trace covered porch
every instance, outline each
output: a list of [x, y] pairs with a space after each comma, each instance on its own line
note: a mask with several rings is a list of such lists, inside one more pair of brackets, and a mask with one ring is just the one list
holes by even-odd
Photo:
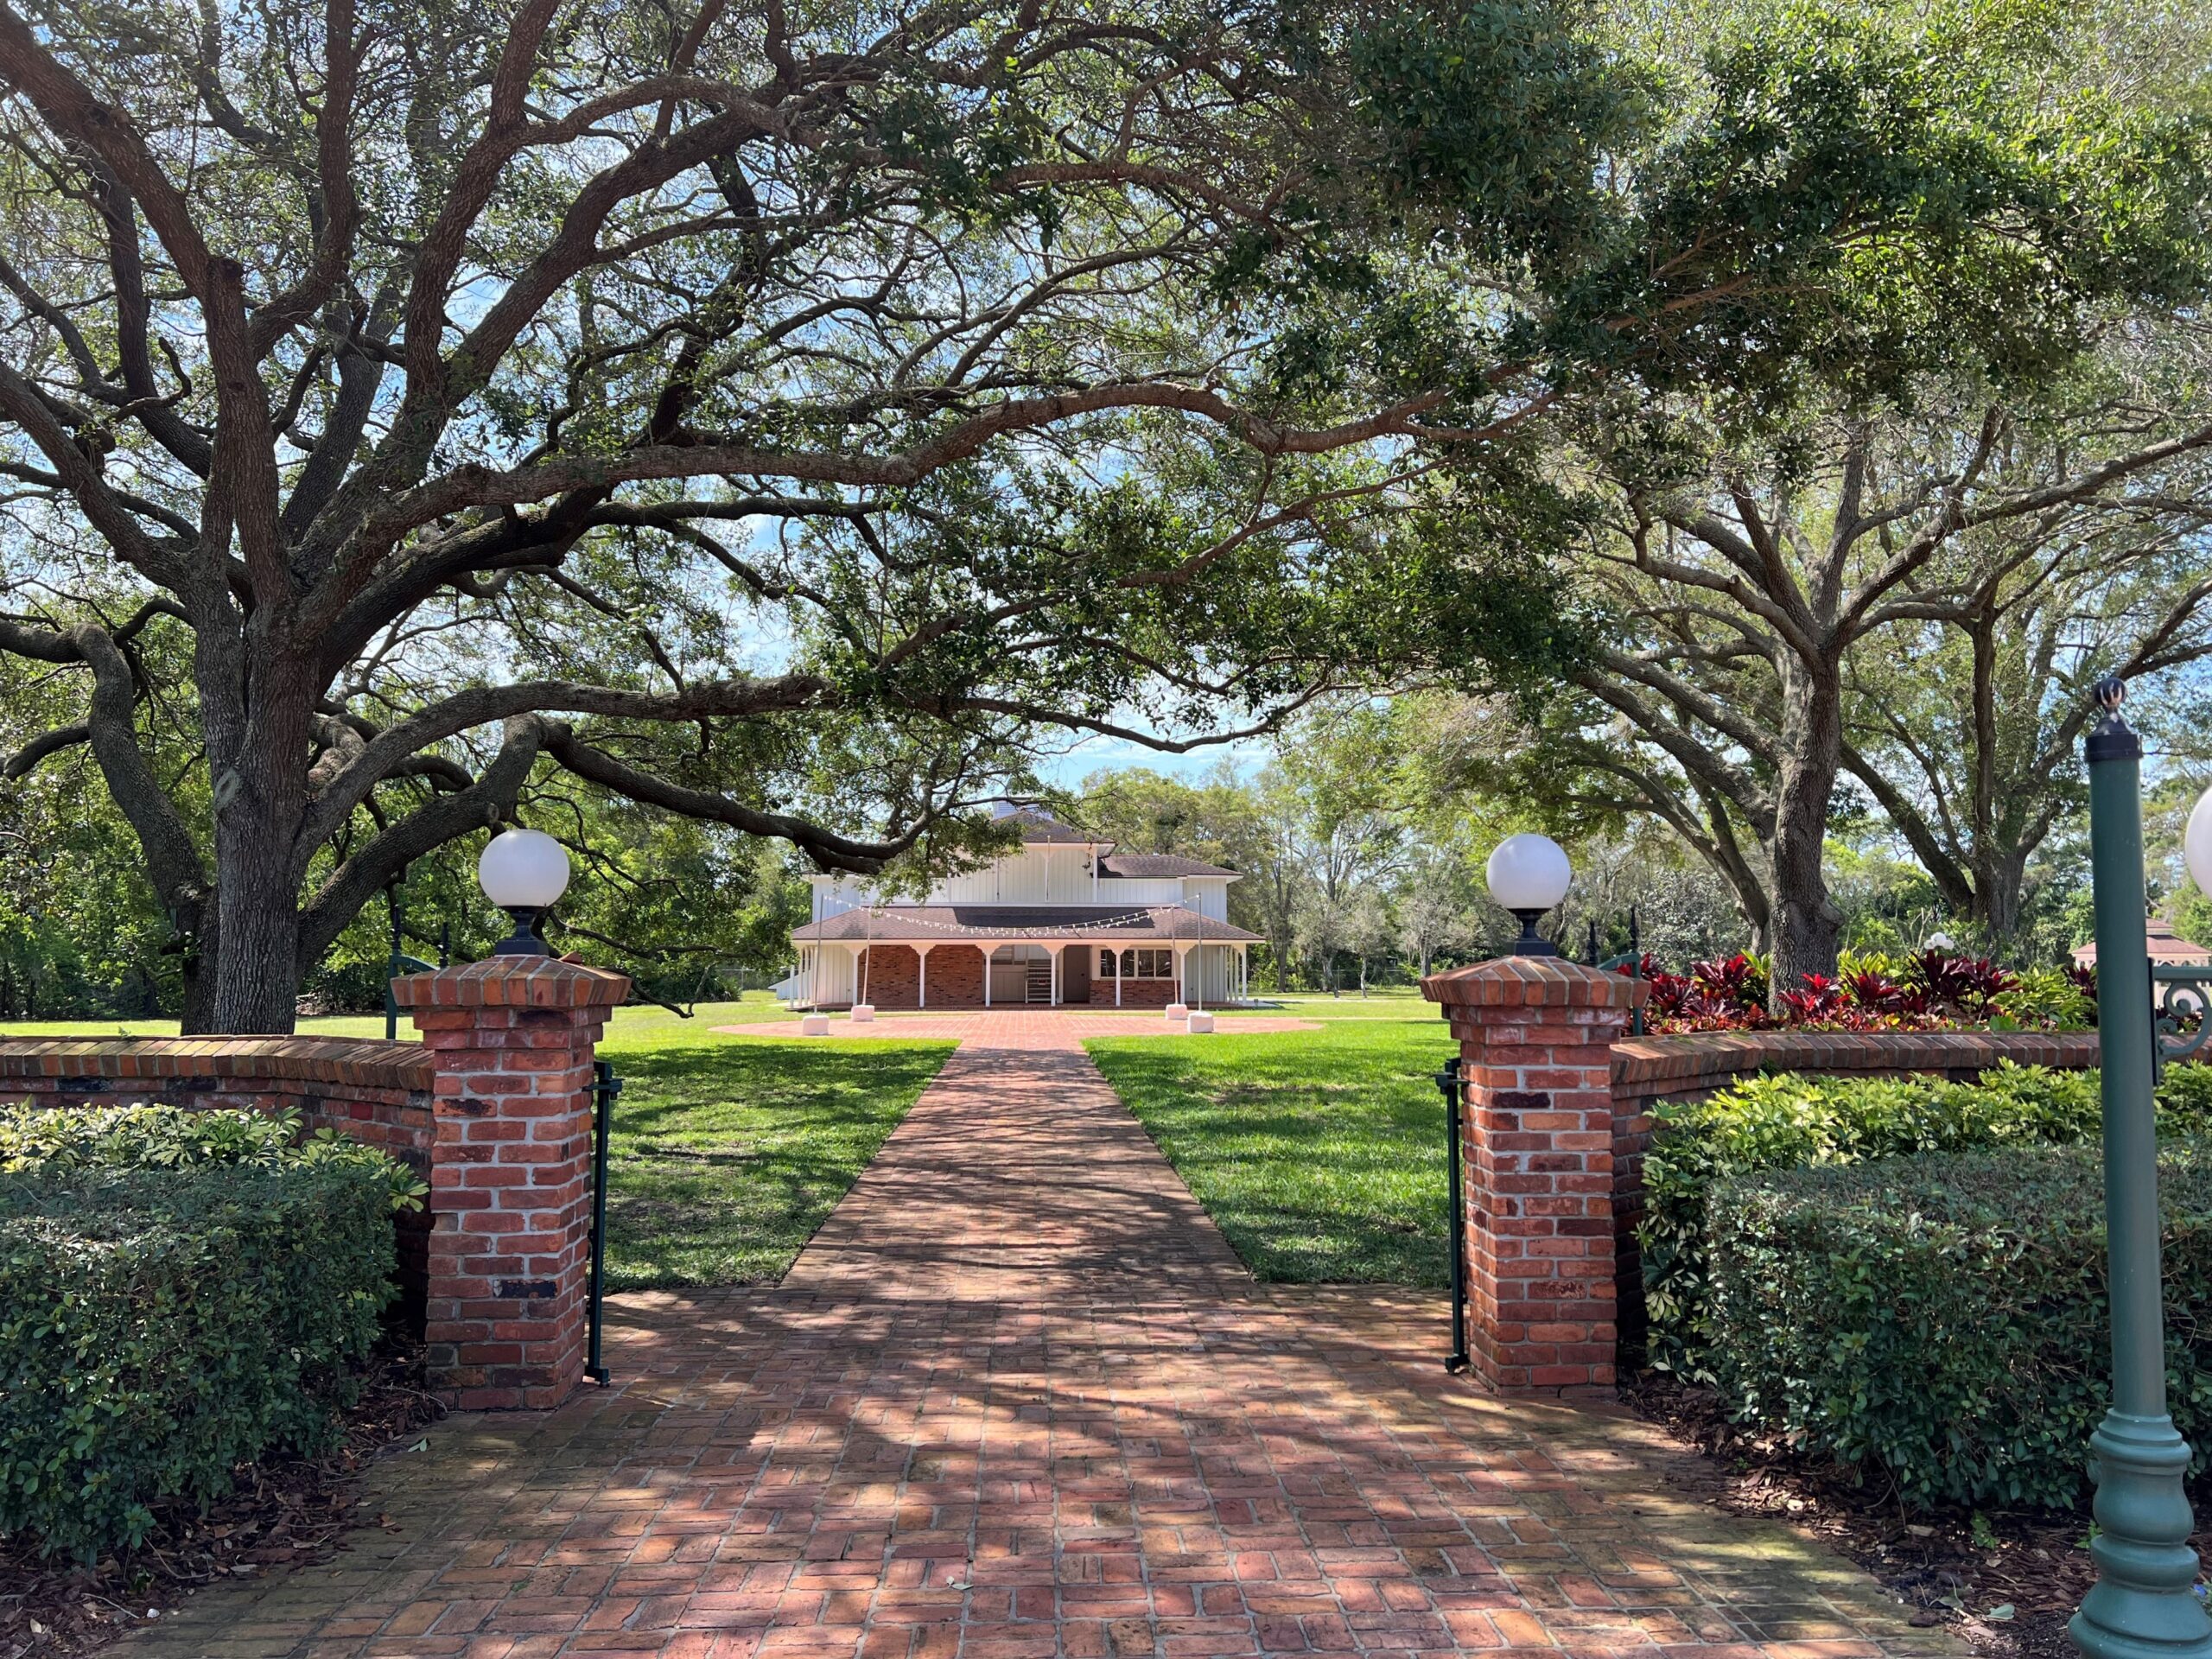
[[1144, 1008], [1181, 1002], [1198, 1007], [1240, 1003], [1249, 999], [1249, 943], [1243, 940], [1119, 944], [1084, 938], [983, 938], [944, 940], [802, 941], [792, 1006], [823, 1010], [849, 1007], [858, 1001], [885, 1009], [959, 1009], [1023, 1006]]

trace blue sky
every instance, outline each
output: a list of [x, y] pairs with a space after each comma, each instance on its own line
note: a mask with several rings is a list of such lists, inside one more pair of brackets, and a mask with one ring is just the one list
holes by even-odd
[[1258, 739], [1210, 747], [1180, 754], [1160, 752], [1126, 740], [1094, 736], [1073, 744], [1065, 753], [1039, 763], [1039, 774], [1047, 785], [1073, 790], [1086, 776], [1098, 771], [1145, 770], [1194, 782], [1227, 756], [1240, 773], [1248, 775], [1266, 764], [1268, 745]]

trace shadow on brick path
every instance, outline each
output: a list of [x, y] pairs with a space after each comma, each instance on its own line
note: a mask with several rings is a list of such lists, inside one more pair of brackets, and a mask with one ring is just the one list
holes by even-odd
[[1874, 1659], [1960, 1653], [1945, 1632], [1916, 1630], [1866, 1577], [1778, 1526], [1724, 1516], [1669, 1487], [1670, 1452], [1649, 1427], [1612, 1411], [1493, 1399], [1440, 1370], [1445, 1300], [1399, 1288], [1257, 1287], [1077, 1046], [1065, 1016], [1027, 1015], [969, 1037], [780, 1286], [770, 1290], [629, 1294], [609, 1300], [613, 1386], [550, 1413], [461, 1417], [372, 1472], [370, 1510], [387, 1516], [329, 1564], [207, 1592], [119, 1650], [136, 1656], [465, 1656], [476, 1659], [626, 1653], [686, 1659], [1208, 1659], [1208, 1656], [1488, 1653], [1506, 1659]]

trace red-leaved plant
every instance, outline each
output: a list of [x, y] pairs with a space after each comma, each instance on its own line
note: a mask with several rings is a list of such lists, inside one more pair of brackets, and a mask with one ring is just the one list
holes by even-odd
[[[1645, 1014], [1649, 1029], [1659, 1033], [1765, 1029], [1781, 1026], [1853, 1032], [1923, 1030], [1987, 1024], [1999, 1012], [1999, 1000], [2018, 985], [2018, 977], [1991, 961], [1929, 949], [1907, 963], [1903, 983], [1872, 968], [1857, 970], [1838, 979], [1805, 974], [1799, 988], [1781, 992], [1779, 1018], [1766, 1007], [1767, 975], [1761, 962], [1745, 954], [1692, 963], [1687, 975], [1670, 974], [1646, 953], [1637, 971], [1652, 987]], [[2094, 969], [2069, 969], [2069, 977], [2094, 1002]]]

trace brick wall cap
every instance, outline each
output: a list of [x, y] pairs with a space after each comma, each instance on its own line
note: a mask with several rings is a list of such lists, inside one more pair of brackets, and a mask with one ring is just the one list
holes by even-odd
[[2002, 1061], [2072, 1069], [2095, 1065], [2099, 1052], [2096, 1033], [1953, 1031], [1949, 1032], [1840, 1033], [1778, 1031], [1748, 1033], [1704, 1033], [1633, 1038], [1618, 1041], [1611, 1050], [1615, 1092], [1663, 1082], [1693, 1086], [1700, 1081], [1764, 1070], [1830, 1071], [1841, 1073], [1989, 1069]]
[[569, 1008], [618, 1006], [626, 998], [632, 982], [622, 974], [546, 957], [496, 956], [481, 961], [396, 978], [391, 983], [395, 1000], [401, 1007], [516, 1007]]
[[294, 1036], [235, 1036], [162, 1039], [16, 1039], [0, 1042], [0, 1078], [86, 1077], [156, 1081], [187, 1077], [296, 1082], [427, 1091], [435, 1083], [435, 1062], [419, 1043]]
[[1631, 1007], [1643, 1002], [1650, 992], [1648, 982], [1558, 957], [1508, 956], [1427, 976], [1420, 982], [1424, 997], [1445, 1006], [1509, 1007], [1526, 1006]]

